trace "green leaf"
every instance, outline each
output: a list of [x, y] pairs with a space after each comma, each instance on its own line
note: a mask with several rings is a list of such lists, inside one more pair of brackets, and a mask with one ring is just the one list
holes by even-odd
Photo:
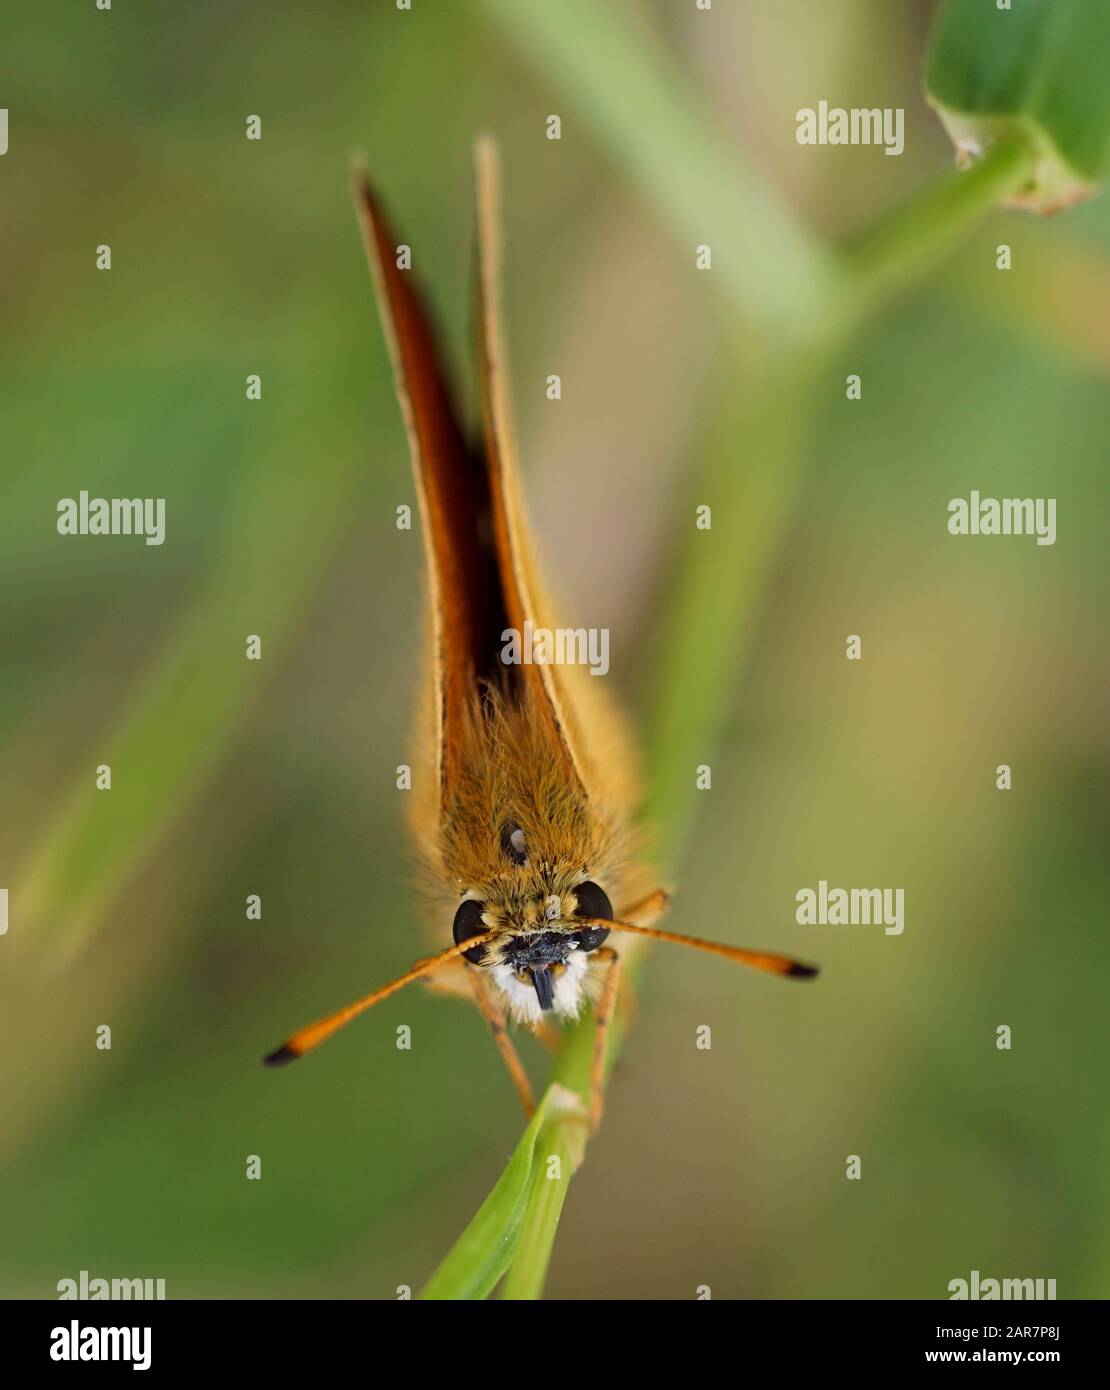
[[1093, 194], [1110, 166], [1110, 4], [1105, 0], [1013, 0], [1012, 9], [999, 8], [994, 0], [946, 0], [935, 23], [926, 81], [927, 95], [953, 140], [961, 160], [970, 162], [1003, 137], [1020, 132], [1032, 147], [1034, 158], [1028, 181], [1012, 199], [1012, 205], [1043, 212], [1057, 211]]
[[[501, 1295], [506, 1300], [536, 1300], [542, 1295], [560, 1216], [569, 1190], [570, 1181], [583, 1160], [587, 1139], [586, 1119], [596, 1028], [594, 1017], [588, 1013], [567, 1031], [555, 1064], [552, 1089], [561, 1091], [567, 1101], [545, 1123], [537, 1146], [538, 1156], [522, 1214], [518, 1246]], [[624, 1021], [619, 1010], [610, 1034], [610, 1055], [623, 1034]], [[557, 1166], [549, 1167], [550, 1160], [557, 1159]]]
[[476, 1214], [419, 1295], [424, 1300], [480, 1300], [487, 1297], [510, 1264], [516, 1249], [529, 1196], [535, 1178], [537, 1138], [552, 1113], [581, 1112], [580, 1099], [559, 1085], [552, 1085], [545, 1094], [525, 1130], [506, 1168]]

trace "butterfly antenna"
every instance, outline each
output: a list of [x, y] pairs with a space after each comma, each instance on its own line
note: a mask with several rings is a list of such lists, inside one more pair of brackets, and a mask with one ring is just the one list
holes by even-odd
[[436, 955], [419, 961], [406, 973], [362, 998], [296, 1032], [278, 1048], [264, 1058], [265, 1064], [271, 1066], [282, 1065], [297, 1059], [315, 1048], [356, 1017], [410, 983], [475, 947], [492, 940], [494, 933], [482, 933], [444, 950]]
[[628, 922], [596, 918], [598, 919], [582, 919], [583, 925], [605, 927], [614, 931], [623, 932], [691, 947], [718, 955], [760, 971], [795, 978], [814, 978], [819, 972], [818, 967], [806, 964], [792, 957], [735, 947], [653, 927], [636, 926]]

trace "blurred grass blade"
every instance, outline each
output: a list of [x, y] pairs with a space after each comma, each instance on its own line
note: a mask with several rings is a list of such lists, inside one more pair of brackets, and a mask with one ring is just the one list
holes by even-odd
[[785, 337], [803, 337], [813, 329], [832, 287], [832, 259], [746, 164], [742, 152], [730, 146], [705, 118], [699, 96], [664, 52], [622, 15], [618, 6], [586, 0], [482, 0], [486, 8], [558, 91], [571, 98], [607, 147], [615, 165], [635, 180], [688, 251], [692, 267], [696, 245], [708, 244], [735, 306], [744, 315]]
[[1000, 139], [1015, 133], [1023, 135], [1035, 154], [1028, 181], [1011, 198], [1012, 205], [1048, 213], [1068, 206], [1092, 194], [1110, 167], [1110, 4], [1105, 0], [1015, 0], [1012, 9], [1002, 10], [984, 0], [945, 0], [934, 27], [926, 80], [927, 95], [964, 159], [976, 158]]
[[[709, 760], [719, 745], [745, 664], [757, 637], [758, 624], [800, 495], [811, 404], [826, 358], [822, 351], [801, 352], [788, 361], [775, 356], [755, 365], [738, 350], [728, 356], [734, 367], [722, 380], [720, 400], [710, 432], [701, 444], [702, 461], [694, 487], [684, 501], [690, 537], [678, 559], [660, 638], [659, 684], [648, 727], [649, 787], [648, 822], [662, 829], [666, 872], [672, 872], [684, 855], [700, 796], [692, 770]], [[712, 499], [712, 531], [693, 532], [694, 505]], [[713, 541], [719, 529], [731, 538], [727, 545]], [[737, 461], [737, 440], [742, 441], [742, 465]], [[744, 391], [736, 392], [735, 381], [744, 380]]]
[[476, 1214], [419, 1295], [422, 1300], [485, 1300], [509, 1265], [516, 1250], [526, 1206], [538, 1165], [542, 1176], [543, 1163], [537, 1164], [537, 1139], [551, 1113], [575, 1113], [582, 1127], [581, 1104], [577, 1097], [554, 1083], [546, 1092], [526, 1128], [505, 1169]]
[[[361, 461], [348, 455], [317, 459], [311, 422], [279, 418], [257, 456], [261, 460], [244, 475], [226, 523], [221, 548], [203, 588], [171, 632], [160, 655], [142, 672], [114, 730], [92, 730], [88, 754], [55, 819], [35, 848], [13, 892], [25, 929], [17, 940], [56, 968], [64, 966], [104, 922], [108, 909], [128, 878], [166, 838], [177, 818], [214, 774], [307, 604], [343, 526]], [[95, 768], [104, 762], [113, 768], [111, 792], [94, 790]], [[263, 661], [246, 660], [245, 639], [254, 632], [263, 637]], [[312, 485], [307, 487], [303, 459], [313, 457]]]

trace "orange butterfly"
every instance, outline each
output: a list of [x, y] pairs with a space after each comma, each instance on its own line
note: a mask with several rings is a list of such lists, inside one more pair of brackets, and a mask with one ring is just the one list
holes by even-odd
[[506, 1028], [509, 1019], [542, 1033], [549, 1018], [572, 1020], [592, 998], [597, 1021], [591, 1104], [594, 1125], [600, 1118], [606, 1043], [619, 983], [620, 957], [608, 940], [612, 934], [633, 934], [693, 946], [775, 974], [810, 978], [817, 970], [786, 957], [703, 941], [654, 927], [670, 901], [662, 889], [650, 891], [630, 821], [637, 797], [632, 749], [620, 714], [584, 665], [505, 661], [508, 635], [544, 628], [546, 613], [519, 494], [499, 306], [498, 172], [494, 143], [483, 138], [476, 151], [478, 206], [477, 347], [484, 436], [476, 446], [463, 429], [444, 375], [430, 318], [407, 269], [398, 268], [398, 244], [365, 174], [356, 172], [355, 197], [408, 436], [424, 537], [431, 615], [430, 693], [420, 721], [414, 781], [414, 829], [422, 858], [442, 898], [443, 925], [453, 913], [453, 944], [380, 989], [296, 1033], [265, 1060], [278, 1065], [302, 1056], [355, 1017], [416, 979], [454, 971], [454, 984], [470, 989], [489, 1025], [527, 1113], [533, 1109], [532, 1088]]

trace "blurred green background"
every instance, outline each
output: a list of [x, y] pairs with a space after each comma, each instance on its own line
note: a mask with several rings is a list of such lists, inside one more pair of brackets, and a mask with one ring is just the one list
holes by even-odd
[[[421, 671], [421, 556], [417, 533], [395, 530], [394, 507], [413, 498], [406, 451], [347, 187], [348, 154], [363, 149], [464, 367], [471, 251], [470, 144], [480, 129], [501, 137], [506, 186], [507, 316], [526, 486], [545, 564], [574, 621], [612, 629], [614, 681], [641, 718], [655, 698], [668, 585], [707, 455], [739, 474], [774, 444], [741, 427], [767, 343], [673, 234], [556, 72], [532, 66], [496, 3], [202, 3], [96, 11], [91, 1], [64, 15], [28, 4], [6, 17], [0, 95], [10, 111], [10, 150], [0, 161], [3, 324], [0, 346], [0, 709], [6, 792], [0, 817], [0, 883], [11, 890], [9, 934], [0, 940], [0, 1293], [51, 1298], [63, 1276], [165, 1277], [169, 1297], [382, 1297], [423, 1282], [493, 1182], [521, 1129], [514, 1095], [474, 1010], [415, 990], [387, 1003], [300, 1067], [268, 1074], [258, 1059], [293, 1027], [392, 976], [429, 946], [408, 870], [403, 796], [393, 789]], [[797, 486], [769, 554], [722, 746], [703, 750], [714, 776], [677, 875], [674, 929], [798, 953], [825, 967], [815, 987], [794, 988], [660, 945], [650, 961], [600, 1133], [570, 1191], [547, 1292], [562, 1298], [810, 1297], [943, 1297], [955, 1276], [1055, 1277], [1060, 1298], [1110, 1292], [1105, 919], [1105, 525], [1110, 217], [1105, 199], [1054, 220], [994, 215], [915, 291], [829, 353], [813, 385], [778, 406], [802, 426]], [[712, 9], [646, 0], [612, 7], [656, 51], [754, 184], [831, 244], [947, 168], [952, 152], [920, 94], [929, 5], [878, 0], [717, 0]], [[946, 503], [970, 492], [1057, 498], [1058, 543], [949, 537]], [[796, 926], [793, 895], [820, 880], [906, 889], [906, 932]], [[795, 110], [819, 102], [906, 108], [906, 153], [796, 145]], [[57, 536], [56, 505], [79, 493], [167, 498], [167, 543]], [[112, 762], [113, 791], [91, 793], [96, 764]], [[246, 634], [263, 636], [262, 663], [243, 660]], [[863, 662], [844, 660], [846, 634], [863, 635]], [[544, 399], [547, 373], [562, 374], [563, 401]], [[863, 375], [863, 401], [845, 400], [847, 373]], [[1014, 270], [994, 269], [1001, 241], [1014, 246]], [[994, 790], [1001, 762], [1014, 766], [1014, 790]], [[263, 896], [263, 921], [245, 920], [247, 894]], [[247, 374], [262, 374], [263, 400], [245, 400]], [[847, 1155], [862, 1156], [863, 1181], [845, 1181]], [[551, 112], [562, 114], [562, 142], [543, 138]], [[412, 1052], [394, 1048], [399, 1023], [413, 1027]], [[997, 1025], [1013, 1027], [1013, 1051], [995, 1049]], [[100, 243], [112, 246], [111, 273], [93, 268]], [[537, 1080], [547, 1060], [525, 1044]]]

